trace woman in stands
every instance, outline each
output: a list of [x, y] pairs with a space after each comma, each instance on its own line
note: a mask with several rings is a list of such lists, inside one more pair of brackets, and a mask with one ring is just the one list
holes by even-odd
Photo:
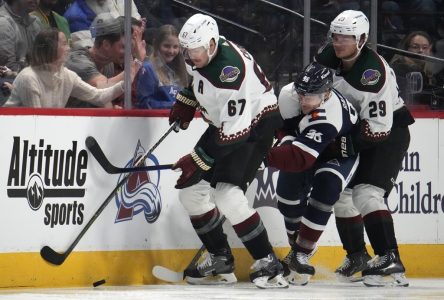
[[143, 68], [138, 74], [136, 90], [136, 102], [135, 106], [138, 108], [150, 108], [155, 109], [170, 108], [174, 103], [177, 92], [187, 85], [188, 77], [185, 67], [184, 59], [180, 49], [178, 33], [174, 26], [170, 25], [163, 25], [157, 30], [153, 43], [153, 51], [149, 61], [144, 63]]
[[[102, 89], [98, 89], [85, 82], [75, 73], [64, 66], [69, 50], [68, 42], [64, 34], [56, 29], [52, 28], [53, 29], [43, 30], [36, 36], [32, 50], [30, 66], [25, 68], [19, 73], [14, 82], [12, 91], [7, 106], [13, 106], [15, 105], [33, 107], [56, 108], [64, 108], [70, 96], [76, 97], [81, 100], [102, 106], [119, 96], [123, 93], [123, 80], [110, 87]], [[132, 68], [134, 77], [138, 70], [137, 68]]]

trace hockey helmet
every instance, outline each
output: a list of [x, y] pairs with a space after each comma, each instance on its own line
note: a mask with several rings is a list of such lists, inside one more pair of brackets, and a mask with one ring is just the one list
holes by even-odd
[[354, 10], [346, 10], [341, 13], [331, 22], [330, 26], [329, 35], [331, 38], [332, 34], [353, 35], [356, 39], [357, 44], [358, 43], [362, 34], [366, 34], [365, 35], [364, 45], [367, 40], [369, 35], [369, 21], [363, 12]]
[[333, 74], [331, 70], [323, 66], [317, 62], [313, 62], [305, 67], [303, 71], [299, 73], [294, 83], [294, 88], [297, 93], [302, 95], [317, 94], [321, 94], [328, 91], [332, 88], [333, 82]]
[[198, 13], [189, 18], [185, 23], [182, 28], [179, 34], [179, 41], [182, 47], [186, 49], [193, 49], [198, 48], [203, 46], [207, 50], [210, 46], [210, 42], [213, 38], [217, 46], [219, 38], [219, 33], [217, 24], [215, 20], [210, 16]]

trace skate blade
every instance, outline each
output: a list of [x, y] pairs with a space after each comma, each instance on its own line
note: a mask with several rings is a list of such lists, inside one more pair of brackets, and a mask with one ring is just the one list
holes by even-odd
[[284, 278], [290, 283], [290, 284], [300, 286], [306, 286], [309, 281], [311, 277], [311, 275], [307, 274], [300, 274], [294, 271], [290, 270], [290, 274]]
[[186, 276], [185, 279], [188, 284], [195, 285], [228, 285], [233, 284], [237, 282], [237, 279], [234, 273], [230, 273], [226, 274], [219, 274], [215, 276], [211, 275], [205, 277], [199, 278], [197, 278]]
[[355, 283], [364, 281], [362, 276], [348, 276], [348, 277], [337, 273], [335, 274], [338, 281], [342, 283]]
[[388, 275], [384, 276], [380, 275], [370, 275], [364, 276], [363, 282], [365, 286], [372, 287], [408, 287], [409, 283], [404, 273], [395, 273]]
[[270, 279], [269, 276], [265, 276], [259, 277], [253, 280], [253, 282], [258, 288], [263, 289], [284, 288], [288, 288], [289, 286], [288, 282], [287, 282], [281, 274], [278, 275]]

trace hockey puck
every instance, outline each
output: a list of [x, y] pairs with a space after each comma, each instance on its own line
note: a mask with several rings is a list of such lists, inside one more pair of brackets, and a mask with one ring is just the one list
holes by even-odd
[[97, 281], [93, 283], [93, 287], [96, 287], [102, 285], [106, 283], [105, 279], [104, 279]]

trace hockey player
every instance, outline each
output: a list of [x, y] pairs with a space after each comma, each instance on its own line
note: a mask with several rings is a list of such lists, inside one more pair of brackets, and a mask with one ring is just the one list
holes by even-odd
[[194, 284], [219, 284], [236, 282], [234, 271], [234, 259], [222, 227], [221, 215], [225, 215], [233, 226], [234, 230], [255, 261], [249, 278], [260, 288], [278, 287], [289, 287], [282, 275], [284, 269], [276, 256], [269, 241], [266, 230], [258, 213], [248, 206], [248, 201], [245, 195], [248, 183], [255, 177], [256, 172], [272, 143], [275, 129], [280, 127], [282, 123], [273, 89], [260, 68], [249, 53], [223, 37], [219, 36], [217, 24], [213, 18], [202, 14], [195, 14], [185, 22], [179, 35], [179, 41], [184, 50], [188, 72], [193, 78], [191, 86], [179, 93], [170, 113], [170, 124], [179, 120], [180, 128], [186, 130], [198, 107], [209, 126], [199, 140], [191, 153], [179, 159], [172, 168], [183, 171], [175, 187], [180, 189], [179, 198], [189, 215], [193, 226], [208, 252], [204, 260], [193, 269], [185, 272], [187, 282]]
[[[284, 216], [290, 243], [292, 249], [284, 261], [293, 272], [287, 278], [292, 284], [305, 285], [316, 270], [308, 262], [329, 219], [333, 206], [339, 199], [340, 195], [352, 177], [358, 165], [359, 155], [345, 155], [336, 159], [328, 160], [322, 159], [321, 154], [334, 140], [345, 141], [346, 136], [358, 122], [358, 114], [351, 104], [339, 93], [332, 88], [333, 80], [333, 72], [315, 61], [304, 68], [294, 82], [282, 88], [279, 98], [279, 106], [285, 125], [283, 129], [288, 135], [282, 138], [281, 145], [271, 149], [267, 156], [268, 166], [274, 167], [280, 170], [277, 186], [278, 202], [278, 208]], [[310, 198], [306, 199], [307, 186], [311, 186]]]
[[[360, 163], [355, 177], [349, 185], [353, 188], [351, 194], [355, 206], [361, 214], [368, 237], [376, 255], [374, 259], [369, 261], [362, 272], [365, 286], [381, 286], [386, 285], [409, 286], [404, 274], [405, 269], [401, 261], [395, 236], [392, 217], [385, 204], [384, 197], [388, 196], [398, 175], [403, 157], [409, 147], [410, 137], [408, 126], [415, 122], [399, 95], [395, 75], [393, 71], [382, 57], [366, 46], [369, 33], [369, 22], [366, 16], [360, 11], [348, 10], [341, 13], [331, 22], [329, 34], [332, 42], [319, 50], [315, 58], [319, 63], [335, 70], [334, 87], [350, 101], [358, 111], [361, 120], [359, 129], [353, 133], [352, 140], [355, 151], [360, 152]], [[353, 253], [349, 251], [343, 265], [336, 272], [348, 277], [361, 269], [362, 261], [366, 259], [365, 255], [363, 235], [357, 225], [348, 231], [342, 230], [341, 241], [355, 237], [354, 245], [343, 245], [346, 250], [361, 245], [361, 250], [355, 248]]]

